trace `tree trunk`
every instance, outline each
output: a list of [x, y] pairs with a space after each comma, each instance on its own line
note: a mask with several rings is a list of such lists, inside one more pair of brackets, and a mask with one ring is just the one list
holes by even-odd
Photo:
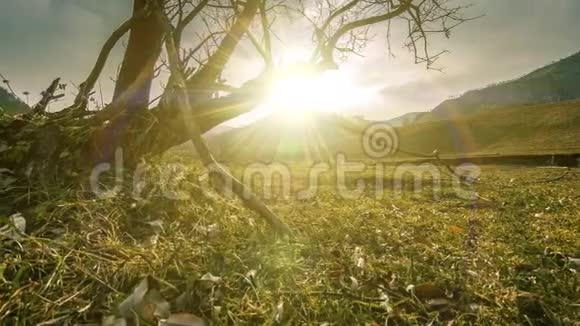
[[[81, 169], [90, 169], [100, 163], [113, 161], [116, 149], [122, 149], [126, 167], [130, 168], [138, 163], [143, 156], [159, 154], [174, 146], [188, 141], [189, 137], [181, 114], [172, 102], [172, 89], [167, 89], [166, 101], [162, 101], [157, 107], [148, 110], [148, 105], [156, 61], [160, 55], [165, 28], [153, 13], [147, 13], [135, 21], [131, 27], [129, 39], [115, 89], [113, 101], [108, 112], [100, 112], [91, 117], [81, 119], [73, 118], [69, 120], [65, 114], [52, 123], [61, 131], [62, 137], [57, 137], [54, 155], [61, 155], [62, 151], [79, 153], [76, 168]], [[207, 85], [213, 85], [257, 12], [257, 1], [248, 1], [234, 24], [206, 65], [192, 79], [188, 80], [188, 92], [192, 109], [191, 118], [196, 119], [202, 132], [207, 131], [223, 122], [250, 111], [257, 105], [263, 94], [259, 94], [267, 78], [260, 77], [247, 83], [236, 93], [220, 98], [212, 98]], [[9, 134], [14, 135], [22, 130], [35, 130], [46, 123], [42, 121], [21, 121], [22, 126], [17, 126], [18, 131], [10, 128]], [[134, 0], [134, 13], [145, 11], [147, 0]], [[29, 136], [21, 136], [35, 143], [33, 139], [44, 138], [32, 132]], [[76, 134], [68, 138], [69, 130], [83, 130], [83, 136]], [[35, 155], [39, 162], [49, 158], [45, 155]], [[18, 166], [18, 162], [11, 160], [11, 165]], [[74, 140], [73, 144], [63, 139]], [[156, 0], [161, 4], [164, 0]]]
[[[113, 99], [123, 110], [121, 114], [116, 117], [104, 128], [96, 132], [92, 140], [92, 149], [90, 155], [94, 163], [111, 160], [116, 148], [124, 142], [123, 138], [134, 137], [136, 132], [129, 129], [135, 116], [145, 113], [149, 105], [151, 88], [156, 63], [161, 51], [164, 28], [155, 15], [151, 13], [139, 19], [131, 29], [129, 39], [115, 87]], [[134, 0], [133, 14], [146, 8], [147, 0]], [[156, 0], [161, 6], [163, 0]]]
[[[153, 13], [151, 13], [139, 19], [131, 30], [127, 46], [120, 71], [116, 82], [113, 101], [123, 97], [126, 107], [128, 111], [139, 111], [147, 108], [149, 102], [149, 98], [154, 71], [156, 62], [159, 56], [161, 49], [164, 30], [162, 25]], [[134, 14], [145, 8], [147, 0], [134, 0], [134, 5], [133, 12]], [[162, 1], [158, 0], [160, 6]]]

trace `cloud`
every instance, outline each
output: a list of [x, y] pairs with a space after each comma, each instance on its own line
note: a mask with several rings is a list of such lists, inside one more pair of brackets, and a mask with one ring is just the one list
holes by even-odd
[[507, 1], [481, 0], [467, 13], [475, 16], [485, 12], [485, 17], [465, 24], [454, 31], [450, 40], [442, 39], [435, 40], [433, 46], [452, 51], [441, 58], [439, 65], [445, 68], [444, 73], [421, 70], [414, 67], [406, 58], [407, 54], [400, 50], [396, 63], [389, 63], [379, 58], [373, 58], [367, 62], [366, 70], [375, 76], [383, 74], [385, 83], [381, 90], [383, 101], [381, 110], [370, 110], [367, 115], [374, 118], [387, 117], [411, 111], [429, 111], [446, 98], [458, 95], [468, 90], [482, 87], [495, 82], [516, 78], [551, 62], [567, 56], [580, 50], [577, 40], [577, 32], [580, 28], [580, 1], [570, 0], [543, 1], [539, 0], [519, 0]]
[[[380, 90], [382, 101], [359, 111], [370, 117], [385, 118], [411, 111], [428, 111], [448, 97], [495, 82], [513, 78], [579, 50], [577, 32], [580, 28], [580, 0], [512, 0], [508, 1], [488, 0], [466, 1], [476, 3], [467, 13], [474, 16], [485, 12], [485, 17], [465, 24], [453, 31], [451, 39], [437, 38], [431, 44], [437, 49], [447, 49], [452, 52], [443, 57], [439, 64], [446, 69], [444, 73], [425, 70], [424, 66], [414, 65], [410, 54], [402, 46], [402, 32], [395, 32], [393, 43], [396, 59], [389, 59], [383, 30], [373, 31], [378, 37], [365, 49], [364, 58], [353, 57], [342, 68], [351, 71], [360, 84]], [[44, 89], [52, 77], [61, 76], [66, 81], [79, 82], [85, 77], [94, 62], [102, 44], [114, 29], [131, 14], [131, 1], [107, 0], [1, 0], [0, 11], [0, 71], [8, 76], [20, 91], [25, 89], [37, 93]], [[243, 44], [241, 52], [233, 59], [226, 76], [232, 83], [237, 84], [255, 76], [262, 68], [261, 59], [249, 44]], [[278, 34], [283, 38], [288, 49], [309, 49], [310, 35], [298, 22], [283, 24]], [[103, 81], [106, 95], [113, 84], [106, 78], [114, 75], [123, 50], [119, 46], [104, 74]]]
[[[59, 76], [65, 81], [79, 82], [87, 74], [93, 63], [103, 42], [122, 20], [121, 15], [126, 17], [129, 12], [127, 5], [115, 0], [98, 0], [99, 6], [95, 6], [96, 1], [80, 0], [4, 0], [1, 6], [0, 17], [0, 32], [1, 48], [0, 69], [20, 91], [29, 90], [35, 95], [46, 87], [52, 78]], [[98, 8], [109, 8], [104, 10]]]

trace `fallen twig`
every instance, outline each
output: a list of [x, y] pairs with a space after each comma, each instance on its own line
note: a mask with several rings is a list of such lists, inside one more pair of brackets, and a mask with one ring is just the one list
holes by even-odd
[[562, 179], [567, 176], [570, 172], [571, 169], [568, 167], [562, 174], [554, 178], [548, 179], [543, 181], [543, 182], [549, 183], [558, 181]]

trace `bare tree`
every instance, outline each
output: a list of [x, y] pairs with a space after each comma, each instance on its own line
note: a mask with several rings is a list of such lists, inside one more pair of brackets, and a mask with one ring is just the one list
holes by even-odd
[[[57, 159], [62, 152], [76, 153], [67, 164], [59, 163], [54, 169], [81, 169], [91, 167], [96, 163], [110, 161], [116, 148], [123, 147], [125, 160], [134, 165], [144, 156], [162, 153], [172, 147], [192, 140], [207, 167], [216, 164], [200, 135], [222, 123], [254, 109], [264, 98], [272, 78], [280, 67], [275, 66], [273, 58], [280, 45], [276, 32], [286, 19], [295, 19], [305, 23], [304, 29], [311, 33], [312, 53], [305, 61], [305, 67], [315, 72], [339, 68], [340, 62], [351, 54], [360, 54], [370, 39], [371, 27], [389, 30], [393, 25], [406, 28], [406, 45], [417, 62], [430, 69], [443, 52], [431, 53], [429, 45], [431, 37], [438, 34], [449, 37], [451, 30], [468, 20], [462, 14], [466, 6], [450, 0], [316, 0], [310, 1], [286, 0], [134, 0], [133, 14], [106, 41], [87, 79], [80, 85], [78, 94], [73, 104], [61, 112], [47, 113], [44, 109], [52, 97], [45, 98], [38, 109], [22, 123], [12, 125], [16, 130], [0, 131], [6, 135], [9, 142], [16, 142], [22, 137], [27, 125], [34, 124], [39, 133], [26, 133], [33, 141], [38, 142], [47, 125], [58, 127], [52, 137], [59, 138], [50, 150], [44, 149], [41, 154], [31, 151], [26, 158], [34, 162], [46, 162]], [[100, 110], [88, 110], [88, 100], [112, 50], [123, 36], [130, 34], [111, 103]], [[264, 63], [264, 69], [252, 76], [239, 88], [224, 84], [222, 75], [242, 42], [247, 42], [255, 47], [257, 55]], [[170, 76], [160, 101], [151, 107], [151, 85], [161, 69], [169, 70]], [[255, 198], [247, 205], [257, 211], [280, 230], [284, 228], [271, 212]], [[84, 132], [71, 137], [70, 130], [79, 130], [80, 126]], [[3, 165], [19, 167], [19, 162], [7, 162]], [[183, 48], [185, 37], [192, 48]], [[46, 164], [36, 164], [35, 169], [46, 168]], [[221, 172], [223, 178], [232, 177]], [[239, 191], [244, 185], [237, 184]]]

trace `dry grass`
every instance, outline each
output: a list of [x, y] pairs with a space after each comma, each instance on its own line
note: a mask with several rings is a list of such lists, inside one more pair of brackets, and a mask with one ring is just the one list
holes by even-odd
[[[76, 191], [60, 189], [36, 189], [29, 195], [12, 193], [14, 203], [31, 200], [31, 208], [22, 212], [28, 220], [27, 235], [18, 242], [4, 240], [0, 249], [0, 318], [4, 325], [32, 325], [41, 322], [57, 325], [100, 323], [103, 316], [114, 313], [117, 306], [144, 276], [151, 275], [160, 282], [163, 296], [172, 303], [173, 310], [193, 313], [216, 325], [237, 324], [389, 325], [428, 324], [498, 324], [571, 325], [579, 320], [580, 278], [565, 257], [580, 255], [578, 237], [580, 225], [578, 170], [559, 182], [533, 184], [528, 180], [559, 174], [546, 169], [486, 168], [478, 192], [489, 201], [469, 203], [456, 198], [449, 187], [444, 188], [441, 198], [435, 201], [428, 192], [396, 198], [387, 190], [384, 199], [377, 201], [369, 195], [357, 200], [342, 200], [327, 186], [312, 200], [272, 200], [270, 204], [296, 232], [296, 237], [282, 239], [273, 235], [261, 221], [237, 203], [205, 198], [198, 193], [193, 200], [176, 201], [154, 196], [142, 201], [121, 197], [105, 200], [87, 200]], [[199, 279], [208, 272], [222, 278], [223, 282], [209, 285]], [[147, 223], [155, 220], [163, 221], [163, 229], [155, 242], [155, 227]], [[195, 193], [192, 183], [186, 180], [185, 187]], [[432, 299], [438, 299], [440, 304], [434, 305]]]

